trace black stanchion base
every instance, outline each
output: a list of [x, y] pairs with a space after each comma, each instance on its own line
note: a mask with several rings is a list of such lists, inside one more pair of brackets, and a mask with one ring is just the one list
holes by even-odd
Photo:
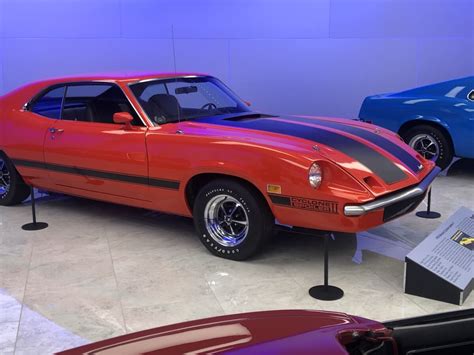
[[416, 216], [421, 217], [419, 218], [433, 219], [440, 218], [441, 216], [441, 214], [437, 212], [431, 211], [418, 211], [417, 213], [416, 211]]
[[323, 285], [319, 285], [313, 287], [309, 289], [309, 292], [310, 296], [314, 298], [319, 300], [330, 301], [337, 300], [342, 298], [344, 294], [343, 290], [337, 287], [328, 285], [328, 286]]
[[44, 229], [48, 227], [48, 224], [44, 222], [38, 222], [34, 223], [28, 223], [22, 226], [22, 229], [26, 231], [35, 231]]

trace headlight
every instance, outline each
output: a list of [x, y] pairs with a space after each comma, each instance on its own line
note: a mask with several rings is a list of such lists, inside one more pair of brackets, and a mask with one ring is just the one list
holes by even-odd
[[318, 164], [317, 163], [313, 163], [310, 168], [308, 177], [310, 185], [315, 189], [319, 187], [322, 181], [322, 170]]

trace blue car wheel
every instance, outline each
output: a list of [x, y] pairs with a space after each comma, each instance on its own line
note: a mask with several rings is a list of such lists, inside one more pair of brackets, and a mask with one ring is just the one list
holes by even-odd
[[426, 125], [418, 125], [403, 133], [402, 137], [405, 141], [408, 144], [420, 154], [427, 159], [435, 161], [438, 166], [444, 169], [451, 163], [453, 156], [453, 150], [449, 140], [440, 130], [432, 126]]

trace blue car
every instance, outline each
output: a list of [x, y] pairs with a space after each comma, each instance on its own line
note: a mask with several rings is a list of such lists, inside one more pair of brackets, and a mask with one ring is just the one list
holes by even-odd
[[430, 85], [401, 92], [370, 96], [365, 99], [360, 109], [359, 118], [363, 121], [369, 122], [386, 128], [398, 133], [404, 140], [408, 144], [426, 158], [436, 161], [437, 165], [444, 169], [449, 166], [454, 156], [469, 158], [474, 158], [474, 76], [468, 77]]

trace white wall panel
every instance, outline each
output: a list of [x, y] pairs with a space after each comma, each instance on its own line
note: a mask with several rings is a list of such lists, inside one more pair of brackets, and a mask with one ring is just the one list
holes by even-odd
[[419, 65], [418, 73], [419, 77], [418, 83], [422, 85], [428, 84], [434, 82], [448, 80], [474, 74], [472, 71], [472, 55], [473, 41], [470, 37], [466, 39], [429, 39], [421, 40], [417, 49], [416, 55]]
[[174, 20], [176, 12], [180, 12], [182, 8], [179, 4], [179, 0], [175, 1], [171, 0], [120, 0], [121, 14], [122, 14], [121, 23], [121, 36], [127, 38], [171, 38], [172, 34], [171, 30]]
[[330, 0], [293, 0], [210, 0], [204, 1], [182, 0], [122, 0], [123, 26], [123, 35], [127, 37], [163, 37], [168, 38], [171, 34], [171, 24], [174, 28], [174, 34], [176, 38], [304, 38], [327, 37], [329, 26], [329, 8]]
[[172, 51], [173, 45], [171, 39], [120, 39], [120, 49], [110, 57], [104, 57], [102, 61], [109, 62], [119, 61], [119, 65], [120, 70], [125, 71], [139, 72], [148, 71], [158, 71], [169, 72], [174, 70], [173, 57]]
[[[241, 96], [253, 102], [255, 107], [265, 111], [287, 113], [356, 117], [363, 98], [368, 95], [383, 92], [398, 90], [416, 83], [416, 68], [411, 55], [416, 49], [414, 41], [373, 39], [365, 40], [358, 39], [326, 40], [289, 40], [285, 41], [265, 40], [237, 40], [231, 42], [231, 84]], [[291, 60], [278, 54], [283, 52], [291, 53]], [[373, 53], [370, 57], [365, 56], [367, 52]]]
[[[258, 109], [274, 112], [314, 114], [355, 117], [365, 95], [398, 90], [474, 73], [474, 0], [166, 0], [0, 0], [0, 95], [26, 82], [55, 76], [102, 72], [173, 71], [175, 67], [173, 50], [172, 27], [175, 39], [176, 70], [205, 72], [221, 78]], [[2, 33], [5, 37], [5, 46], [1, 45]]]
[[176, 61], [178, 71], [189, 71], [209, 74], [218, 77], [224, 81], [228, 81], [229, 77], [229, 40], [213, 40], [209, 39], [197, 40], [193, 39], [189, 40], [179, 39], [175, 41]]
[[33, 38], [43, 37], [50, 38], [114, 37], [118, 37], [120, 33], [120, 11], [119, 0], [33, 0], [3, 0], [5, 36], [12, 38], [22, 37]]
[[202, 6], [198, 1], [182, 1], [189, 4], [188, 11], [183, 11], [182, 20], [176, 19], [175, 32], [176, 37], [191, 38], [304, 38], [327, 37], [328, 31], [329, 0], [296, 0], [292, 1], [282, 0], [232, 0], [228, 1], [214, 0], [209, 2], [209, 7]]
[[448, 37], [469, 35], [466, 30], [471, 22], [472, 0], [331, 0], [331, 37], [414, 37], [439, 36]]
[[[0, 0], [0, 38], [3, 38], [4, 36], [4, 19], [5, 15], [4, 4], [4, 0]], [[0, 57], [0, 62], [1, 60], [1, 55]]]
[[3, 64], [4, 68], [4, 90], [10, 90], [20, 85], [33, 81], [52, 77], [101, 72], [115, 72], [122, 69], [120, 58], [120, 39], [114, 39], [5, 39]]

